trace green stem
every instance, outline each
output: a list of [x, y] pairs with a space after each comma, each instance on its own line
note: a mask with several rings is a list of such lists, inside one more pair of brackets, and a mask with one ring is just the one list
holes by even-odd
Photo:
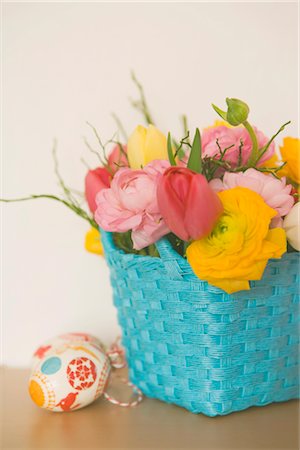
[[131, 102], [133, 107], [134, 107], [142, 113], [147, 124], [150, 125], [150, 124], [154, 125], [154, 121], [150, 113], [147, 103], [142, 84], [139, 82], [134, 73], [135, 72], [131, 72], [131, 77], [139, 92], [140, 96], [140, 100], [135, 102], [136, 101]]
[[79, 202], [77, 200], [72, 194], [71, 190], [66, 186], [61, 175], [59, 171], [59, 166], [57, 156], [57, 143], [55, 139], [54, 143], [52, 153], [54, 164], [54, 168], [55, 174], [58, 180], [59, 185], [63, 191], [69, 203], [75, 206], [80, 208]]
[[291, 123], [291, 121], [289, 121], [280, 127], [280, 128], [272, 137], [262, 149], [258, 152], [259, 154], [257, 160], [255, 161], [255, 165], [257, 165], [260, 160], [261, 160], [262, 156], [266, 153], [269, 148], [271, 144], [278, 135], [278, 134], [284, 130], [287, 125]]
[[247, 166], [249, 167], [253, 167], [258, 157], [258, 143], [256, 135], [252, 127], [248, 121], [244, 121], [246, 122], [243, 122], [243, 126], [245, 127], [249, 134], [250, 138], [252, 142], [252, 149]]
[[51, 199], [59, 202], [63, 204], [85, 220], [88, 221], [91, 226], [97, 229], [98, 229], [98, 226], [94, 219], [88, 215], [85, 211], [76, 205], [69, 203], [66, 201], [56, 196], [48, 194], [41, 194], [39, 195], [31, 195], [27, 197], [25, 197], [14, 199], [0, 199], [0, 202], [10, 203], [13, 202], [18, 202], [31, 200], [43, 198]]
[[128, 136], [124, 127], [119, 117], [114, 113], [112, 113], [112, 116], [116, 123], [118, 128], [123, 136], [123, 137], [127, 143], [128, 140]]
[[184, 113], [181, 117], [182, 123], [183, 128], [184, 136], [188, 136], [187, 140], [188, 144], [190, 141], [189, 142], [189, 137], [188, 124], [187, 117]]
[[183, 257], [186, 257], [186, 251], [188, 247], [190, 244], [190, 242], [183, 241]]

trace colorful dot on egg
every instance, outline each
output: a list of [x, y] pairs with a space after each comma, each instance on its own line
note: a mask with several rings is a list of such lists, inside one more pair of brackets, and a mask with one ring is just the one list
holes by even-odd
[[58, 372], [61, 367], [61, 359], [58, 357], [52, 357], [50, 358], [49, 358], [42, 364], [41, 371], [43, 374], [50, 375], [55, 373]]
[[29, 392], [32, 399], [39, 407], [42, 407], [44, 405], [45, 399], [44, 393], [42, 388], [35, 380], [31, 380], [30, 383], [29, 388]]

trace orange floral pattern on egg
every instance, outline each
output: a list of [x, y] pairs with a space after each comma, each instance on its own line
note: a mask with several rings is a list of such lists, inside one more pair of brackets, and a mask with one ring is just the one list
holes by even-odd
[[72, 360], [69, 364], [67, 368], [67, 374], [68, 380], [71, 386], [77, 390], [82, 390], [87, 389], [93, 385], [96, 379], [97, 375], [96, 367], [92, 360], [84, 357], [80, 357], [82, 358], [77, 358]]

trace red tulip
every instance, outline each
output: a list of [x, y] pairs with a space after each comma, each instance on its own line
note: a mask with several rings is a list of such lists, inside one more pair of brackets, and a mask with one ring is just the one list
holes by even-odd
[[126, 155], [127, 153], [127, 148], [124, 144], [121, 149], [119, 145], [116, 145], [111, 152], [108, 157], [108, 168], [112, 171], [113, 175], [120, 167], [128, 167], [128, 160]]
[[165, 171], [158, 184], [157, 195], [160, 212], [170, 230], [177, 236], [183, 240], [186, 241], [199, 239], [210, 233], [214, 225], [223, 211], [223, 206], [218, 196], [210, 187], [205, 177], [187, 168], [177, 167], [170, 167]]
[[111, 175], [106, 168], [99, 167], [93, 170], [89, 170], [85, 178], [85, 194], [88, 205], [92, 213], [96, 212], [97, 207], [96, 200], [96, 194], [102, 190], [110, 187]]

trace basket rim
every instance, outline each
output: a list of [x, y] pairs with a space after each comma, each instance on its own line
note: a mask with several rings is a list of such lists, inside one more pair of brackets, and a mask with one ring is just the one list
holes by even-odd
[[159, 257], [155, 256], [144, 255], [140, 255], [132, 253], [127, 253], [121, 249], [116, 246], [113, 240], [113, 233], [99, 228], [100, 233], [102, 242], [105, 242], [105, 247], [109, 249], [109, 251], [122, 255], [122, 256], [132, 258], [132, 257], [139, 258], [155, 260], [159, 260], [160, 261], [165, 260], [176, 259], [182, 262], [180, 264], [187, 264], [190, 268], [190, 266], [186, 259], [184, 258], [174, 250], [170, 242], [164, 237], [155, 243], [160, 256]]
[[[205, 280], [198, 278], [194, 272], [187, 259], [178, 254], [167, 239], [163, 238], [155, 243], [155, 244], [161, 257], [139, 255], [131, 253], [126, 253], [121, 249], [116, 246], [113, 240], [113, 233], [100, 229], [102, 243], [107, 254], [109, 265], [111, 259], [115, 260], [121, 258], [124, 263], [128, 263], [131, 265], [134, 261], [136, 262], [151, 263], [152, 268], [156, 264], [165, 269], [170, 274], [170, 278], [174, 280], [184, 280], [195, 283], [202, 283], [207, 284], [214, 293], [221, 293], [227, 298], [238, 297], [246, 295], [245, 293], [249, 292], [259, 286], [266, 274], [267, 267], [271, 265], [279, 266], [287, 262], [294, 262], [298, 263], [298, 273], [300, 276], [300, 252], [285, 253], [282, 257], [277, 259], [273, 258], [268, 260], [265, 270], [261, 279], [256, 281], [250, 280], [250, 290], [244, 290], [229, 294], [220, 288], [212, 285]], [[299, 283], [299, 279], [295, 281]]]
[[[105, 247], [110, 251], [121, 255], [125, 258], [138, 258], [154, 260], [160, 260], [158, 261], [176, 259], [190, 268], [191, 267], [187, 260], [180, 255], [172, 246], [170, 242], [164, 237], [159, 240], [155, 244], [160, 255], [159, 257], [154, 256], [150, 256], [140, 255], [132, 253], [126, 253], [121, 249], [116, 246], [113, 240], [113, 233], [99, 228], [101, 236], [101, 240], [105, 243]], [[294, 252], [287, 252], [283, 254], [281, 258], [270, 258], [268, 262], [278, 262], [287, 259], [293, 260], [293, 259], [297, 260], [300, 265], [300, 252], [296, 251]]]

